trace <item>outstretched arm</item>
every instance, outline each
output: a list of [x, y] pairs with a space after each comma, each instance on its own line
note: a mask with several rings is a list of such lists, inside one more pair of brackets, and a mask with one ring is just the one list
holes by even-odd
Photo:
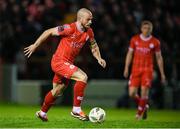
[[36, 41], [34, 44], [32, 44], [29, 46], [25, 48], [24, 49], [25, 56], [27, 56], [29, 58], [32, 54], [37, 48], [39, 46], [50, 36], [53, 35], [59, 35], [57, 29], [58, 28], [52, 28], [50, 29], [49, 29], [43, 32], [40, 36]]
[[133, 54], [133, 50], [129, 49], [127, 54], [126, 57], [125, 64], [124, 73], [124, 77], [127, 78], [129, 74], [129, 67], [132, 61]]
[[161, 51], [157, 52], [156, 52], [155, 56], [156, 54], [156, 59], [159, 69], [161, 75], [161, 79], [162, 83], [164, 83], [166, 78], [165, 76], [164, 69], [163, 57], [162, 56]]
[[90, 45], [91, 51], [94, 57], [97, 59], [99, 64], [104, 68], [106, 67], [106, 61], [103, 59], [101, 57], [100, 51], [97, 43], [95, 39], [94, 39], [90, 41]]

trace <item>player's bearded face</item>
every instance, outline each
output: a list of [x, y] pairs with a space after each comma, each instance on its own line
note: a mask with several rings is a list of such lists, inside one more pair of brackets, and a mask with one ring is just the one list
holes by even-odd
[[148, 36], [151, 35], [152, 29], [152, 27], [151, 26], [147, 24], [148, 25], [143, 25], [141, 28], [141, 30], [144, 36]]
[[85, 17], [82, 18], [82, 24], [84, 28], [89, 28], [92, 23], [92, 15], [91, 14], [87, 14], [83, 16]]

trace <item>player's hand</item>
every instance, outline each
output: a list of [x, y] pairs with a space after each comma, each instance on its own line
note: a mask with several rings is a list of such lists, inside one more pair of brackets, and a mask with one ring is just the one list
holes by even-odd
[[129, 73], [129, 69], [127, 67], [126, 69], [125, 67], [124, 72], [123, 74], [125, 78], [128, 78]]
[[105, 60], [101, 58], [101, 59], [98, 60], [98, 62], [104, 69], [106, 66], [106, 61]]
[[24, 53], [26, 57], [27, 55], [28, 59], [36, 49], [37, 48], [35, 44], [33, 44], [29, 46], [25, 48], [24, 49]]
[[162, 74], [161, 77], [161, 82], [162, 84], [166, 84], [166, 78], [164, 74]]

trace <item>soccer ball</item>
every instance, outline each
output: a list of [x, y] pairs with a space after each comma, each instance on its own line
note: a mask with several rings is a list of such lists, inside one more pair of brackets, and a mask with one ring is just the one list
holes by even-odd
[[92, 109], [91, 110], [89, 113], [89, 120], [94, 123], [100, 123], [104, 122], [106, 115], [105, 111], [101, 108], [99, 107], [95, 107]]

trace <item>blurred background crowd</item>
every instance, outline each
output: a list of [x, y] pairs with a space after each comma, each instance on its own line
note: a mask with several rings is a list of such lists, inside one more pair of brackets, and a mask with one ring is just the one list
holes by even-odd
[[59, 37], [50, 37], [47, 42], [42, 45], [36, 53], [27, 61], [23, 54], [23, 48], [34, 42], [40, 35], [46, 29], [74, 21], [75, 19], [77, 10], [82, 7], [86, 7], [92, 10], [94, 16], [92, 28], [93, 27], [96, 39], [99, 44], [102, 55], [107, 61], [108, 68], [102, 71], [97, 62], [93, 58], [89, 50], [88, 45], [85, 46], [80, 55], [76, 61], [76, 64], [81, 68], [88, 73], [89, 78], [114, 78], [118, 79], [122, 78], [125, 57], [131, 36], [139, 32], [139, 27], [142, 20], [146, 19], [151, 20], [154, 26], [154, 35], [160, 39], [163, 56], [165, 60], [165, 71], [169, 78], [178, 78], [178, 74], [180, 70], [177, 66], [180, 62], [179, 42], [180, 40], [179, 36], [180, 22], [180, 18], [178, 12], [178, 5], [177, 0], [151, 0], [149, 1], [143, 0], [84, 0], [11, 0], [0, 0], [0, 59], [2, 63], [14, 63], [18, 64], [19, 79], [51, 79], [52, 74], [50, 66], [50, 60], [59, 42]]
[[[161, 42], [161, 48], [164, 59], [166, 76], [167, 76], [168, 85], [172, 87], [174, 92], [177, 92], [177, 83], [179, 78], [180, 68], [178, 67], [180, 64], [180, 44], [179, 46], [180, 38], [180, 19], [178, 11], [178, 0], [0, 0], [0, 64], [17, 64], [18, 68], [18, 79], [43, 79], [51, 80], [53, 75], [50, 65], [51, 58], [59, 42], [60, 37], [50, 37], [33, 55], [30, 59], [25, 58], [23, 52], [23, 48], [35, 42], [42, 32], [47, 29], [75, 21], [77, 10], [82, 7], [87, 7], [92, 11], [94, 16], [92, 28], [94, 29], [95, 37], [99, 45], [103, 58], [105, 58], [107, 62], [107, 68], [104, 70], [100, 67], [92, 55], [89, 48], [88, 43], [85, 45], [76, 61], [76, 65], [85, 71], [88, 75], [90, 79], [94, 78], [113, 79], [123, 79], [123, 71], [125, 58], [129, 43], [130, 38], [135, 34], [139, 33], [140, 24], [143, 19], [150, 20], [154, 26], [153, 33]], [[160, 85], [158, 79], [157, 75], [154, 82], [156, 85]], [[156, 73], [158, 75], [158, 69]]]

